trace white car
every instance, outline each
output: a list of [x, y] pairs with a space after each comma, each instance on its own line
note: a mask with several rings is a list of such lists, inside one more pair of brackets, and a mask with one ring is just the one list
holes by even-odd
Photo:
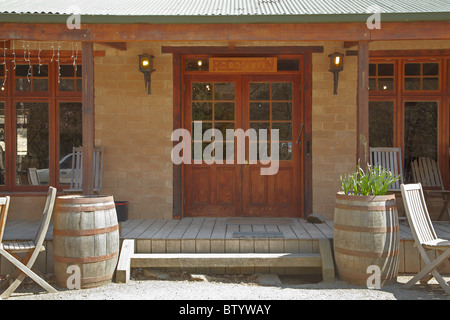
[[[70, 184], [72, 175], [72, 154], [68, 154], [61, 159], [59, 165], [60, 169], [59, 174], [59, 183], [62, 184]], [[38, 169], [36, 170], [38, 175], [39, 181], [41, 185], [48, 185], [49, 183], [49, 170], [50, 169], [47, 168], [43, 169]]]

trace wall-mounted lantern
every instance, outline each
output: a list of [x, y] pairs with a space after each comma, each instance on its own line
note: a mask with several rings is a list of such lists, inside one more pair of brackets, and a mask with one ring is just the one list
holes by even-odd
[[343, 70], [343, 62], [344, 54], [343, 54], [336, 52], [334, 53], [329, 55], [330, 59], [330, 69], [329, 71], [333, 73], [334, 77], [334, 89], [333, 94], [337, 96], [338, 78], [339, 72]]
[[153, 63], [154, 57], [153, 55], [143, 54], [144, 55], [139, 55], [139, 71], [143, 72], [144, 74], [145, 86], [149, 95], [151, 94], [151, 73], [156, 70], [154, 70], [153, 67]]

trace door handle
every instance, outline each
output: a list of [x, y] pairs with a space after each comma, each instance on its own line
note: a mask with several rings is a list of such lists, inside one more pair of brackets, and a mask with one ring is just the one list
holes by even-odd
[[304, 122], [303, 124], [302, 122], [301, 127], [298, 137], [296, 141], [296, 144], [299, 144], [300, 138], [301, 138], [304, 126]]

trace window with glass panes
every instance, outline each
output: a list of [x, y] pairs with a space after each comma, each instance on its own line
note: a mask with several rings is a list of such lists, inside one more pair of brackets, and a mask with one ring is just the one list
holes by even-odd
[[17, 58], [8, 60], [0, 67], [0, 190], [11, 191], [45, 191], [50, 185], [62, 188], [69, 185], [71, 173], [71, 158], [72, 148], [82, 144], [81, 95], [81, 77], [82, 67], [79, 60], [76, 64], [71, 60], [35, 60], [21, 61]]
[[420, 157], [428, 157], [439, 162], [443, 179], [449, 183], [449, 102], [449, 87], [450, 59], [445, 57], [421, 58], [404, 57], [400, 58], [378, 58], [370, 60], [369, 73], [369, 142], [371, 147], [401, 147], [404, 164], [404, 178], [406, 182], [412, 182], [411, 162]]

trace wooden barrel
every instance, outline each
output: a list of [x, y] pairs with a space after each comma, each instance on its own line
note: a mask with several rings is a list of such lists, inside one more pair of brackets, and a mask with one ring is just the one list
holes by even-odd
[[[396, 283], [398, 273], [399, 255], [399, 227], [395, 196], [391, 195], [381, 196], [355, 196], [338, 193], [336, 197], [336, 202], [334, 216], [334, 249], [337, 272], [340, 279], [355, 285], [366, 286], [368, 278], [376, 274], [371, 270], [367, 271], [369, 266], [378, 266], [381, 273], [380, 282], [381, 286]], [[371, 280], [369, 284], [377, 284]]]
[[119, 241], [118, 224], [113, 196], [94, 196], [71, 195], [58, 197], [56, 201], [53, 232], [53, 245], [55, 276], [59, 286], [67, 288], [67, 279], [71, 276], [69, 289], [74, 289], [76, 273], [78, 270], [81, 277], [80, 288], [96, 287], [111, 282], [118, 261], [119, 247]]

